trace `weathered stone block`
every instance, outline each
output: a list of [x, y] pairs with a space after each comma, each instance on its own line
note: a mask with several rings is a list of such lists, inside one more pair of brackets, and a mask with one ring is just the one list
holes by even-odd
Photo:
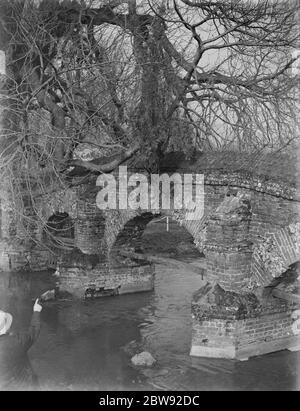
[[271, 298], [266, 301], [260, 300], [252, 293], [238, 294], [234, 292], [224, 290], [217, 284], [208, 284], [194, 294], [192, 305], [193, 325], [191, 355], [196, 356], [221, 358], [243, 359], [258, 355], [283, 349], [293, 349], [300, 346], [300, 337], [294, 325], [295, 321], [292, 314], [296, 309], [295, 305]]

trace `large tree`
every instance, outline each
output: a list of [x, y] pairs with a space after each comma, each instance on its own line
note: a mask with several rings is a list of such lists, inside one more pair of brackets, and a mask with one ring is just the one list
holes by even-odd
[[[129, 157], [144, 159], [145, 166], [150, 168], [156, 165], [160, 156], [168, 150], [177, 149], [187, 151], [191, 149], [275, 150], [283, 149], [296, 139], [299, 133], [297, 126], [297, 70], [293, 69], [296, 58], [293, 53], [299, 46], [299, 2], [295, 0], [176, 0], [172, 1], [150, 0], [80, 0], [0, 0], [0, 49], [5, 50], [7, 65], [6, 80], [3, 84], [2, 103], [6, 108], [1, 139], [1, 170], [15, 179], [26, 180], [28, 185], [45, 182], [50, 177], [63, 182], [70, 166], [79, 166], [96, 173], [111, 171]], [[85, 149], [94, 148], [93, 158], [84, 158]], [[102, 160], [108, 154], [112, 160]]]

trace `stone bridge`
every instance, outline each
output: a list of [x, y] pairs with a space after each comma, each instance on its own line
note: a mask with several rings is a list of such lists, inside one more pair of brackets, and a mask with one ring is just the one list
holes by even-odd
[[[2, 245], [1, 264], [3, 269], [15, 269], [24, 266], [24, 259], [31, 269], [42, 269], [47, 266], [50, 252], [39, 244], [45, 240], [45, 227], [41, 222], [49, 220], [56, 215], [65, 216], [73, 227], [72, 241], [59, 256], [58, 263], [59, 285], [61, 290], [70, 292], [78, 297], [84, 297], [89, 292], [105, 291], [120, 294], [152, 290], [154, 286], [155, 267], [143, 256], [140, 244], [142, 235], [148, 223], [159, 215], [164, 215], [175, 220], [191, 234], [199, 251], [199, 259], [204, 253], [206, 262], [205, 285], [199, 281], [200, 290], [195, 292], [192, 303], [193, 331], [191, 354], [197, 356], [207, 356], [245, 359], [251, 356], [287, 348], [292, 350], [300, 348], [298, 322], [298, 275], [296, 263], [300, 260], [300, 223], [299, 219], [300, 193], [296, 183], [298, 178], [297, 162], [294, 157], [279, 155], [242, 155], [238, 152], [198, 154], [188, 161], [179, 153], [170, 153], [160, 166], [160, 174], [204, 174], [204, 214], [199, 218], [190, 220], [188, 209], [175, 209], [174, 205], [167, 209], [100, 210], [95, 202], [99, 191], [94, 177], [63, 191], [53, 191], [37, 198], [37, 223], [31, 227], [32, 237], [39, 242], [29, 249], [11, 240], [18, 236], [17, 224], [12, 220], [8, 206], [2, 200]], [[149, 176], [141, 167], [128, 164], [129, 176], [140, 171]], [[117, 170], [114, 174], [118, 183], [122, 177]]]

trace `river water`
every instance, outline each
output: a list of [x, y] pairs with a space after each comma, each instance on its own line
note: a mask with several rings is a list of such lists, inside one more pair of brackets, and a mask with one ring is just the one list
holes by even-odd
[[[191, 337], [191, 318], [190, 309], [192, 293], [201, 286], [202, 276], [194, 270], [184, 269], [181, 263], [170, 257], [170, 248], [167, 253], [156, 266], [155, 291], [137, 294], [103, 298], [95, 301], [79, 302], [65, 301], [46, 305], [42, 313], [42, 328], [40, 338], [30, 352], [30, 360], [33, 368], [38, 377], [40, 387], [45, 390], [199, 390], [295, 390], [299, 388], [297, 377], [300, 354], [283, 351], [251, 359], [246, 362], [219, 359], [193, 358], [189, 356]], [[21, 329], [27, 327], [30, 320], [33, 299], [52, 286], [54, 281], [50, 273], [36, 273], [8, 276], [4, 272], [1, 276], [0, 307], [14, 314], [14, 329]], [[135, 369], [131, 364], [131, 348], [136, 346], [151, 353], [158, 361], [153, 369]], [[189, 262], [198, 261], [197, 257], [189, 256]], [[149, 246], [148, 252], [153, 251]]]

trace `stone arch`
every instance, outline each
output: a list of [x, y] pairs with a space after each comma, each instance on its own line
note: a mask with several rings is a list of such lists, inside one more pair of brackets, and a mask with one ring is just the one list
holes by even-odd
[[55, 191], [50, 194], [46, 194], [39, 198], [36, 208], [36, 217], [37, 225], [36, 236], [38, 241], [42, 241], [43, 237], [44, 231], [45, 226], [51, 217], [56, 214], [63, 213], [67, 213], [71, 219], [75, 220], [77, 216], [77, 204], [78, 198], [77, 193], [73, 190], [69, 189], [64, 191], [63, 190]]
[[132, 241], [126, 243], [137, 249], [134, 251], [138, 251], [138, 243], [140, 238], [149, 222], [158, 217], [168, 217], [174, 221], [175, 221], [189, 233], [193, 239], [196, 246], [200, 252], [202, 252], [203, 238], [205, 232], [206, 218], [204, 217], [200, 220], [186, 220], [184, 212], [175, 210], [161, 210], [157, 212], [147, 211], [142, 212], [138, 211], [115, 212], [109, 211], [106, 216], [106, 230], [105, 232], [107, 247], [108, 258], [113, 252], [117, 244], [125, 244], [125, 237], [131, 237]]
[[[118, 291], [119, 294], [154, 290], [154, 285], [155, 265], [151, 259], [147, 258], [141, 246], [142, 236], [148, 224], [157, 218], [164, 217], [168, 217], [185, 231], [196, 246], [199, 252], [199, 258], [203, 258], [201, 251], [197, 246], [196, 239], [191, 230], [192, 225], [186, 221], [183, 214], [180, 215], [173, 211], [160, 210], [162, 211], [153, 213], [148, 211], [138, 212], [115, 213], [114, 218], [119, 218], [116, 222], [112, 223], [112, 218], [107, 219], [113, 228], [118, 227], [118, 231], [110, 231], [110, 237], [109, 247], [107, 250], [107, 258], [108, 272], [113, 284], [119, 286]], [[109, 233], [107, 226], [106, 234]]]
[[280, 277], [283, 273], [287, 271], [290, 266], [300, 260], [300, 223], [296, 222], [285, 227], [277, 230], [275, 232], [266, 234], [266, 236], [261, 238], [256, 244], [253, 250], [252, 264], [251, 271], [253, 280], [255, 281], [257, 286], [266, 287], [271, 284], [274, 279]]
[[104, 211], [105, 221], [105, 232], [104, 237], [105, 235], [106, 248], [108, 255], [116, 241], [119, 234], [123, 229], [129, 221], [139, 216], [141, 214], [137, 211], [129, 210], [124, 211], [114, 210], [110, 210], [108, 211]]
[[[113, 231], [110, 231], [110, 240], [107, 252], [107, 259], [112, 270], [114, 266], [118, 266], [123, 259], [132, 256], [140, 258], [141, 265], [144, 259], [141, 244], [142, 236], [148, 224], [155, 219], [161, 217], [168, 217], [174, 222], [184, 229], [189, 235], [199, 253], [199, 257], [203, 251], [201, 247], [197, 229], [198, 228], [203, 226], [203, 221], [186, 221], [184, 213], [178, 213], [174, 211], [167, 212], [163, 210], [160, 212], [138, 212], [126, 213], [126, 215], [120, 213], [118, 222], [112, 223], [112, 219], [109, 220], [110, 224], [112, 227]], [[117, 226], [119, 230], [115, 230]], [[108, 235], [108, 229], [106, 233]]]

